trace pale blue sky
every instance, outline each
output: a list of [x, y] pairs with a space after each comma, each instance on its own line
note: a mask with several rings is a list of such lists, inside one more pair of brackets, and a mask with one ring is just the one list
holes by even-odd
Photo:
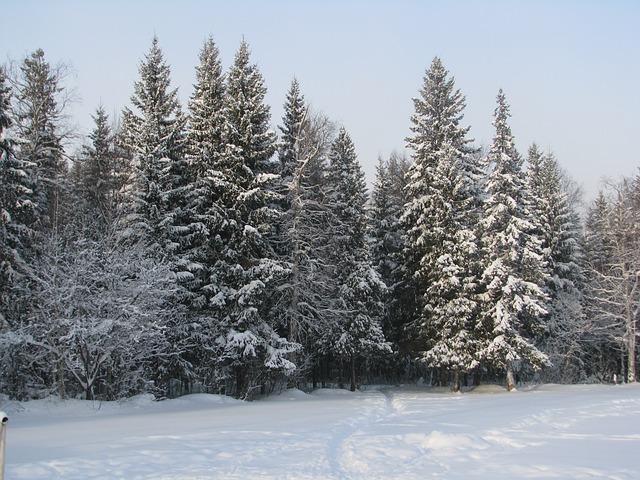
[[111, 115], [128, 105], [139, 64], [156, 34], [172, 72], [172, 80], [185, 104], [191, 94], [199, 52], [205, 37], [212, 34], [227, 69], [243, 37], [251, 44], [252, 60], [258, 64], [266, 82], [274, 127], [281, 123], [282, 105], [292, 78], [297, 76], [303, 93], [314, 107], [345, 126], [351, 135], [370, 182], [373, 178], [377, 156], [403, 149], [413, 111], [412, 97], [418, 95], [425, 70], [438, 54], [468, 101], [464, 121], [478, 145], [490, 143], [493, 132], [491, 124], [498, 88], [503, 88], [511, 105], [511, 126], [522, 154], [534, 140], [545, 150], [551, 149], [562, 164], [593, 198], [603, 175], [616, 178], [638, 174], [640, 129], [640, 2], [634, 0], [512, 1], [432, 1], [406, 0], [384, 1], [194, 1], [67, 1], [1, 0], [2, 24], [0, 39], [5, 59], [20, 59], [40, 46], [51, 64], [60, 60], [72, 64], [76, 75], [67, 81], [81, 96], [72, 116], [87, 131], [93, 126], [90, 116], [101, 102]]

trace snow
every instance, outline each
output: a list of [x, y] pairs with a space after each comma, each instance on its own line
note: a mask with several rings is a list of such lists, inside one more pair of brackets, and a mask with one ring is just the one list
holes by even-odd
[[250, 403], [219, 396], [199, 394], [155, 403], [149, 395], [118, 402], [61, 401], [53, 398], [23, 403], [2, 401], [0, 408], [8, 413], [6, 479], [307, 479], [546, 478], [596, 478], [625, 479], [640, 478], [640, 465], [634, 455], [640, 448], [640, 385], [602, 386], [598, 385], [525, 387], [509, 394], [501, 387], [485, 386], [460, 394], [420, 385], [400, 387], [378, 387], [355, 393], [333, 389], [318, 390], [309, 394], [294, 389]]

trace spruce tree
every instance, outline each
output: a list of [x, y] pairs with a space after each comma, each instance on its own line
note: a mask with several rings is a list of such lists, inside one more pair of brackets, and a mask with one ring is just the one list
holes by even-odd
[[116, 177], [117, 161], [114, 136], [109, 122], [109, 118], [103, 107], [99, 105], [93, 118], [95, 126], [93, 130], [89, 135], [90, 144], [84, 146], [80, 155], [74, 164], [72, 174], [76, 192], [82, 200], [87, 214], [96, 219], [102, 227], [101, 231], [110, 226], [115, 216], [116, 202], [116, 191], [118, 187], [116, 183]]
[[62, 141], [65, 136], [62, 123], [64, 119], [64, 88], [61, 83], [64, 72], [64, 66], [52, 67], [45, 58], [43, 50], [39, 48], [22, 61], [18, 77], [13, 80], [15, 91], [14, 107], [16, 127], [17, 154], [24, 162], [33, 184], [34, 199], [37, 217], [31, 219], [32, 225], [38, 230], [49, 232], [60, 228], [64, 176], [67, 171]]
[[263, 79], [256, 65], [250, 64], [248, 46], [242, 42], [228, 76], [226, 95], [226, 117], [229, 124], [227, 139], [231, 161], [225, 162], [223, 174], [229, 179], [229, 189], [223, 193], [222, 204], [231, 217], [225, 226], [226, 245], [216, 266], [216, 280], [222, 287], [214, 301], [219, 313], [221, 334], [218, 341], [222, 351], [219, 364], [221, 374], [228, 384], [228, 391], [240, 397], [248, 397], [256, 387], [264, 387], [267, 379], [294, 371], [295, 366], [287, 357], [300, 347], [278, 334], [274, 320], [270, 315], [279, 287], [288, 274], [288, 269], [278, 257], [274, 248], [275, 226], [279, 224], [281, 196], [277, 189], [279, 178], [276, 161], [272, 158], [276, 150], [275, 135], [269, 128], [270, 114], [268, 106], [263, 103], [266, 90]]
[[263, 78], [256, 64], [250, 63], [250, 53], [248, 43], [242, 41], [228, 75], [226, 102], [226, 115], [230, 125], [228, 142], [237, 148], [242, 159], [242, 165], [247, 171], [242, 172], [239, 165], [238, 175], [246, 177], [249, 181], [253, 180], [253, 176], [263, 173], [275, 173], [276, 165], [272, 157], [276, 150], [276, 134], [270, 127], [270, 108], [264, 102], [266, 91]]
[[375, 353], [390, 352], [390, 347], [386, 341], [379, 321], [382, 310], [382, 295], [386, 287], [371, 264], [366, 236], [366, 213], [367, 195], [364, 175], [357, 160], [354, 146], [345, 129], [341, 128], [330, 152], [328, 178], [330, 203], [333, 214], [332, 223], [332, 255], [336, 282], [334, 296], [336, 317], [334, 327], [332, 347], [336, 354], [347, 360], [350, 367], [351, 391], [355, 390], [357, 385], [356, 370], [356, 362]]
[[30, 165], [16, 156], [13, 142], [6, 133], [13, 124], [10, 106], [11, 90], [7, 83], [4, 69], [0, 67], [0, 318], [9, 322], [17, 304], [12, 292], [18, 285], [18, 280], [27, 275], [29, 259], [32, 255], [32, 250], [34, 233], [30, 227], [34, 223], [35, 213], [34, 193], [28, 172]]
[[225, 114], [225, 83], [218, 49], [210, 36], [204, 43], [200, 53], [200, 63], [196, 70], [196, 83], [189, 104], [189, 127], [187, 137], [188, 167], [190, 172], [186, 189], [187, 213], [185, 224], [191, 238], [189, 246], [183, 253], [183, 261], [185, 268], [195, 277], [191, 287], [196, 296], [194, 306], [206, 308], [210, 300], [220, 291], [212, 276], [222, 245], [223, 233], [229, 212], [224, 210], [223, 195], [231, 188], [228, 164], [234, 153], [228, 151], [226, 138], [228, 130]]
[[393, 152], [388, 159], [379, 158], [374, 185], [371, 194], [369, 213], [369, 239], [372, 265], [387, 287], [384, 297], [384, 310], [381, 321], [385, 336], [394, 346], [394, 356], [385, 357], [388, 361], [387, 373], [397, 378], [395, 371], [400, 372], [407, 355], [405, 347], [402, 319], [404, 289], [402, 288], [404, 271], [403, 264], [404, 229], [400, 219], [405, 202], [404, 188], [406, 184], [405, 177], [410, 165], [407, 157]]
[[547, 356], [535, 347], [533, 336], [542, 334], [546, 327], [543, 320], [547, 314], [546, 305], [547, 297], [543, 289], [546, 277], [541, 241], [536, 234], [536, 223], [533, 217], [531, 198], [522, 168], [523, 161], [516, 149], [508, 120], [510, 115], [504, 92], [499, 90], [494, 118], [495, 134], [487, 160], [490, 171], [486, 186], [486, 200], [484, 204], [484, 217], [480, 222], [482, 233], [483, 286], [482, 301], [483, 340], [481, 358], [495, 367], [506, 370], [507, 390], [515, 388], [515, 372], [522, 363], [527, 363], [538, 369], [549, 363]]
[[479, 201], [478, 179], [479, 169], [467, 138], [468, 129], [460, 126], [465, 105], [464, 97], [454, 87], [454, 79], [449, 77], [439, 58], [435, 58], [425, 76], [420, 98], [414, 99], [415, 113], [411, 119], [413, 136], [406, 140], [412, 149], [414, 161], [408, 172], [407, 201], [402, 218], [406, 229], [405, 257], [407, 274], [415, 292], [415, 312], [410, 324], [418, 339], [419, 359], [431, 366], [449, 368], [454, 371], [454, 390], [459, 390], [459, 371], [468, 371], [476, 367], [478, 348], [474, 334], [476, 313], [476, 271], [477, 243], [474, 212]]
[[549, 314], [546, 320], [549, 331], [544, 341], [543, 348], [550, 356], [560, 377], [553, 380], [566, 382], [578, 380], [585, 371], [582, 367], [585, 320], [582, 308], [582, 294], [581, 289], [584, 282], [581, 265], [581, 227], [578, 214], [572, 208], [562, 180], [562, 172], [553, 154], [543, 155], [534, 143], [529, 150], [528, 159], [528, 180], [533, 200], [533, 208], [540, 229], [536, 233], [542, 241], [542, 247], [547, 267], [546, 283], [545, 287], [549, 297], [547, 308]]
[[182, 205], [180, 198], [180, 188], [186, 180], [184, 157], [184, 131], [186, 119], [181, 110], [177, 89], [170, 89], [170, 67], [166, 64], [156, 36], [149, 51], [139, 66], [140, 78], [134, 84], [134, 93], [130, 99], [135, 111], [126, 106], [123, 113], [124, 143], [134, 156], [134, 177], [130, 186], [131, 206], [127, 221], [128, 233], [164, 249], [176, 250], [175, 230], [171, 226], [180, 223], [175, 217], [179, 216]]

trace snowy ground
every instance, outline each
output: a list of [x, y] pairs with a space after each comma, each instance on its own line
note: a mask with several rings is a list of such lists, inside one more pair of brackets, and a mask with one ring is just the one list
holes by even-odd
[[140, 397], [120, 403], [45, 400], [25, 403], [3, 403], [0, 408], [8, 413], [6, 479], [214, 479], [423, 479], [428, 478], [463, 479], [581, 478], [640, 479], [640, 385], [623, 386], [543, 386], [508, 394], [497, 387], [483, 387], [461, 395], [422, 387], [382, 388], [353, 393], [337, 390], [321, 390], [309, 395], [295, 390], [257, 402], [245, 403], [213, 395], [194, 395], [162, 402]]

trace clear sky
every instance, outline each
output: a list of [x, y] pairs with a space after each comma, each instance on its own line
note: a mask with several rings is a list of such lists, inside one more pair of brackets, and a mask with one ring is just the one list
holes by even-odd
[[250, 45], [253, 61], [259, 65], [268, 89], [266, 102], [271, 106], [273, 127], [281, 124], [282, 106], [293, 76], [297, 77], [307, 101], [348, 129], [369, 180], [373, 180], [377, 155], [387, 156], [394, 150], [403, 151], [413, 109], [412, 98], [418, 95], [426, 68], [438, 54], [467, 101], [464, 120], [478, 146], [490, 144], [493, 133], [492, 118], [498, 88], [503, 88], [511, 107], [511, 124], [518, 148], [524, 155], [533, 140], [543, 149], [553, 151], [561, 164], [592, 198], [600, 187], [600, 178], [636, 175], [640, 166], [640, 2], [636, 0], [463, 1], [399, 0], [248, 1], [142, 0], [106, 1], [56, 0], [0, 0], [2, 19], [0, 42], [6, 59], [19, 60], [40, 47], [51, 64], [60, 61], [72, 64], [75, 74], [66, 84], [75, 88], [80, 98], [71, 114], [86, 133], [94, 126], [90, 116], [101, 103], [112, 116], [129, 103], [140, 60], [149, 50], [154, 33], [172, 70], [172, 85], [179, 87], [180, 97], [185, 105], [192, 92], [199, 52], [206, 37], [212, 34], [221, 54], [224, 67], [228, 68], [243, 37]]

